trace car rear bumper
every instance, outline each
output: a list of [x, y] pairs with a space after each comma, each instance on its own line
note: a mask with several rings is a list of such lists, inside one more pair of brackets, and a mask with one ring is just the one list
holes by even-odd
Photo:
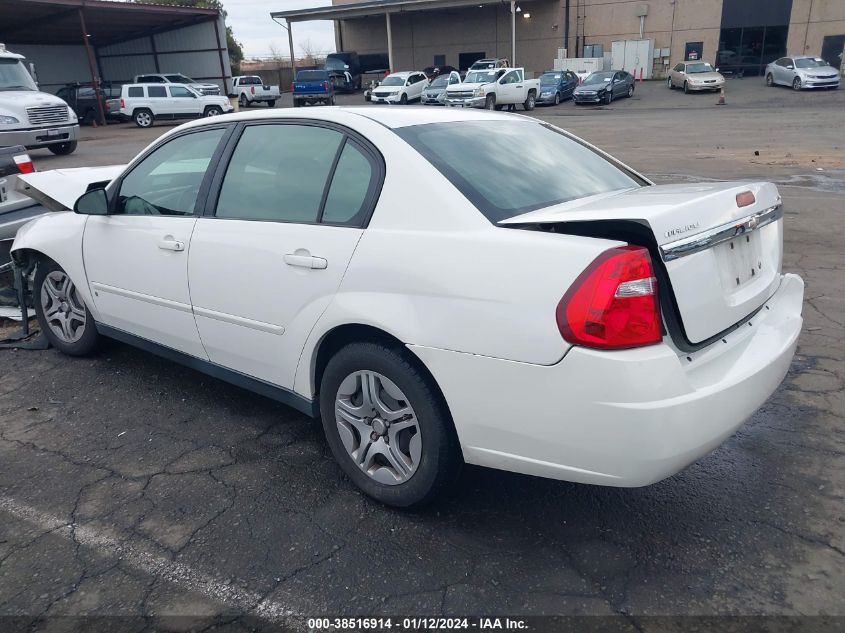
[[612, 352], [575, 347], [556, 365], [542, 366], [410, 345], [432, 373], [449, 404], [466, 462], [533, 475], [592, 484], [628, 487], [647, 485], [672, 475], [718, 447], [771, 396], [788, 371], [802, 324], [803, 281], [796, 275], [783, 275], [778, 291], [748, 323], [708, 347], [691, 354], [678, 353], [667, 344]]
[[55, 144], [79, 140], [79, 124], [20, 130], [0, 131], [0, 146], [7, 146], [22, 145], [29, 149], [44, 147]]

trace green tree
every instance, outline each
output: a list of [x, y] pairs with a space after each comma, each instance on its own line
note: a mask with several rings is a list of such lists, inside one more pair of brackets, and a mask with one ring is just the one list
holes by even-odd
[[[168, 5], [174, 5], [201, 8], [217, 9], [226, 21], [227, 13], [224, 8], [221, 0], [137, 0], [149, 3]], [[233, 74], [236, 75], [240, 74], [240, 64], [243, 59], [243, 52], [241, 43], [235, 37], [232, 28], [226, 25], [226, 42]]]

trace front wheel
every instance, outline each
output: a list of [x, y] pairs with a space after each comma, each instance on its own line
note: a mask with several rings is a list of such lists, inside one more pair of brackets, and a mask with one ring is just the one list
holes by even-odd
[[627, 97], [629, 98], [633, 97], [634, 91], [634, 86], [632, 85], [630, 85], [627, 92]]
[[268, 99], [267, 104], [269, 108], [273, 108], [275, 105], [276, 101], [274, 100], [269, 100]]
[[793, 82], [792, 85], [793, 89], [797, 91], [801, 90], [802, 87], [801, 83], [801, 79], [798, 77], [796, 77]]
[[524, 111], [530, 111], [534, 109], [536, 104], [536, 98], [535, 94], [532, 90], [528, 95], [526, 100], [523, 105]]
[[408, 101], [408, 98], [406, 93], [403, 93], [400, 98], [400, 105], [407, 105]]
[[222, 114], [222, 109], [218, 106], [210, 106], [205, 109], [204, 114], [205, 117], [209, 117], [218, 116]]
[[667, 84], [669, 89], [671, 90], [674, 89], [674, 85], [670, 76], [667, 80]]
[[51, 152], [56, 155], [67, 155], [72, 153], [76, 150], [78, 143], [77, 141], [68, 141], [68, 142], [50, 145], [49, 144], [48, 148]]
[[685, 81], [683, 85], [683, 89], [685, 94], [689, 94], [690, 90], [689, 89], [688, 82]]
[[769, 87], [774, 87], [774, 84], [773, 75], [770, 73], [766, 75], [766, 86]]
[[65, 271], [52, 261], [44, 260], [39, 263], [36, 270], [34, 288], [36, 315], [41, 329], [52, 346], [63, 353], [74, 356], [83, 356], [94, 352], [100, 343], [101, 337], [97, 331], [92, 315], [84, 303], [75, 285]]
[[605, 95], [604, 101], [606, 105], [610, 105], [611, 104], [613, 99], [613, 95], [611, 90], [608, 90]]
[[341, 349], [327, 364], [320, 385], [320, 405], [323, 427], [332, 453], [347, 476], [365, 493], [380, 502], [399, 507], [418, 506], [430, 501], [455, 479], [461, 464], [460, 449], [448, 410], [431, 378], [419, 367], [415, 358], [404, 348], [387, 346], [377, 343], [353, 343]]
[[484, 109], [491, 110], [498, 109], [496, 105], [495, 96], [496, 95], [490, 94], [486, 96], [485, 102]]

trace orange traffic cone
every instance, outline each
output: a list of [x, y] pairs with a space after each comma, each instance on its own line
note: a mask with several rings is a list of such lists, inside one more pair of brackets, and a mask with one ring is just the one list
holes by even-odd
[[720, 90], [720, 95], [716, 105], [726, 105], [725, 91], [723, 86]]

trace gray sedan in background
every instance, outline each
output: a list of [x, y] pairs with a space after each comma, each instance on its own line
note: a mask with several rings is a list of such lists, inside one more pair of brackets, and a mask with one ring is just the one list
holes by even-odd
[[790, 86], [797, 91], [806, 88], [838, 88], [840, 83], [840, 72], [821, 58], [812, 56], [782, 57], [766, 66], [766, 86], [783, 85]]
[[421, 104], [426, 105], [445, 105], [446, 93], [446, 88], [451, 85], [461, 83], [461, 79], [460, 75], [456, 70], [449, 73], [440, 75], [433, 79], [429, 85], [424, 90], [421, 97]]

